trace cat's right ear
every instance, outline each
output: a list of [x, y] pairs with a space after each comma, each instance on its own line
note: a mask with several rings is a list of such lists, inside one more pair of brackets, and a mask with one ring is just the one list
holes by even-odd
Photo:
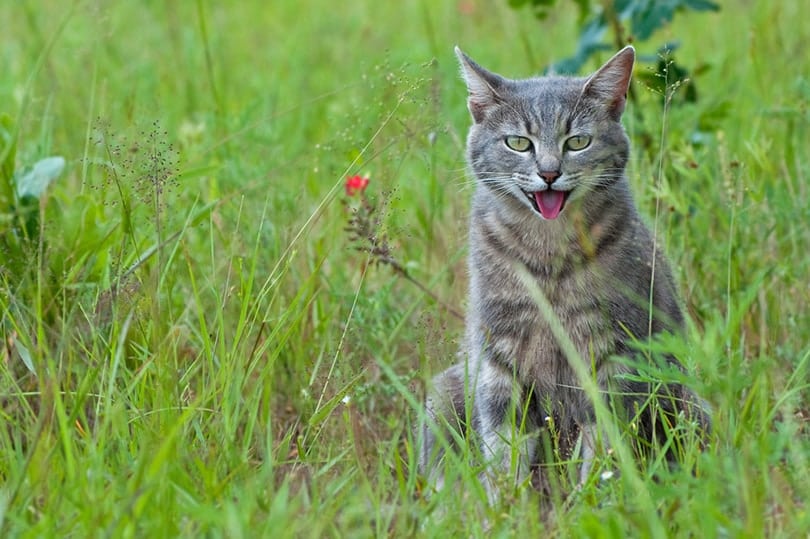
[[629, 44], [617, 53], [586, 81], [583, 92], [591, 95], [606, 104], [612, 116], [618, 121], [624, 111], [635, 59], [635, 49]]
[[461, 65], [463, 77], [466, 82], [468, 90], [468, 108], [476, 124], [482, 122], [488, 111], [503, 101], [499, 93], [505, 87], [505, 79], [496, 74], [490, 72], [480, 66], [471, 59], [456, 46], [455, 51]]

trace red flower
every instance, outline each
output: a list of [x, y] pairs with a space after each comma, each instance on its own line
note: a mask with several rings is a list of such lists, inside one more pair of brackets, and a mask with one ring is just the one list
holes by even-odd
[[346, 195], [353, 196], [358, 193], [362, 193], [368, 185], [369, 181], [369, 177], [363, 177], [359, 175], [347, 177], [345, 184]]

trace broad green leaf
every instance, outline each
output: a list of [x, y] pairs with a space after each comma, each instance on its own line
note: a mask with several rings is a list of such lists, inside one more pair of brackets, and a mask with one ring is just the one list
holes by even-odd
[[714, 2], [707, 0], [683, 0], [682, 3], [684, 6], [695, 11], [720, 11], [720, 5]]
[[666, 25], [672, 20], [675, 10], [675, 3], [663, 2], [652, 0], [644, 0], [633, 3], [635, 4], [631, 18], [631, 24], [632, 32], [637, 40], [646, 40], [658, 29]]
[[663, 27], [671, 22], [676, 12], [682, 10], [707, 11], [718, 11], [720, 6], [708, 0], [625, 0], [617, 3], [617, 10], [623, 18], [630, 18], [632, 32], [637, 40], [646, 40], [657, 30]]
[[584, 26], [580, 34], [577, 50], [574, 56], [564, 59], [549, 66], [548, 71], [563, 74], [575, 74], [579, 72], [582, 67], [595, 52], [602, 50], [610, 49], [612, 47], [602, 41], [607, 30], [607, 23], [602, 13], [594, 18]]
[[19, 340], [15, 340], [14, 345], [22, 360], [24, 364], [29, 371], [36, 376], [37, 374], [33, 364], [32, 358], [30, 352]]
[[35, 163], [31, 170], [23, 173], [16, 181], [16, 189], [18, 198], [30, 197], [39, 198], [49, 185], [62, 171], [65, 165], [65, 159], [59, 156], [55, 156], [45, 158]]

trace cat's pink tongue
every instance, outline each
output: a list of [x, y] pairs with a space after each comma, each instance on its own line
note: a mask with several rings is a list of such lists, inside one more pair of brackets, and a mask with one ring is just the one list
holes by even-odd
[[550, 220], [557, 218], [561, 211], [565, 200], [565, 192], [548, 189], [547, 190], [533, 193], [538, 207], [543, 217]]

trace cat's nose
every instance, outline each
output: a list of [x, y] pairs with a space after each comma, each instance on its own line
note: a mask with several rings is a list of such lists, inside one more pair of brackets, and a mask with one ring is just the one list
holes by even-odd
[[553, 184], [555, 180], [561, 176], [561, 172], [557, 170], [549, 170], [545, 171], [541, 171], [537, 174], [549, 185]]

